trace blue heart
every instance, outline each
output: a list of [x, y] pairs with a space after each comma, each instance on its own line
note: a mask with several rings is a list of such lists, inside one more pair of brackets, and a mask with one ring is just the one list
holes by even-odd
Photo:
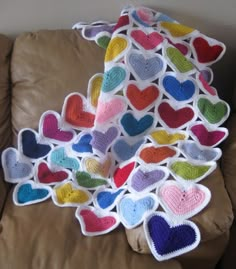
[[79, 162], [76, 158], [72, 158], [67, 156], [63, 147], [59, 148], [58, 148], [52, 151], [51, 154], [50, 159], [52, 163], [58, 165], [58, 166], [70, 169], [77, 171], [79, 168], [80, 167]]
[[195, 91], [195, 86], [193, 82], [189, 80], [183, 81], [185, 82], [180, 83], [175, 77], [168, 75], [163, 80], [163, 85], [165, 89], [172, 97], [178, 101], [185, 101], [189, 99], [194, 95]]
[[73, 144], [72, 147], [73, 150], [80, 153], [88, 152], [92, 153], [93, 152], [92, 147], [90, 144], [91, 140], [92, 140], [92, 136], [90, 134], [86, 134], [82, 136], [81, 136], [79, 141], [78, 142]]
[[40, 188], [36, 189], [32, 189], [32, 188], [31, 184], [27, 183], [28, 184], [21, 185], [18, 190], [17, 195], [17, 199], [18, 203], [22, 204], [33, 201], [42, 199], [48, 196], [49, 192], [48, 190]]
[[124, 190], [125, 189], [119, 189], [119, 190], [113, 193], [112, 193], [108, 191], [101, 191], [97, 196], [97, 201], [99, 206], [103, 209], [105, 209], [109, 207], [113, 204], [115, 203], [116, 199]]
[[36, 159], [41, 158], [45, 156], [50, 152], [51, 148], [49, 145], [43, 144], [39, 144], [36, 139], [36, 136], [34, 132], [30, 130], [26, 130], [21, 133], [21, 139], [23, 154], [28, 157], [34, 159]]
[[130, 136], [135, 136], [141, 134], [151, 127], [153, 123], [154, 119], [151, 115], [146, 115], [139, 120], [137, 120], [131, 113], [127, 113], [125, 114], [124, 114], [121, 120], [121, 123], [124, 129], [129, 135]]
[[121, 83], [125, 80], [126, 76], [126, 70], [123, 68], [119, 66], [115, 66], [111, 68], [111, 69], [104, 73], [103, 81], [101, 90], [106, 93], [122, 87], [123, 83]]
[[128, 144], [124, 139], [120, 139], [114, 144], [113, 149], [117, 156], [123, 161], [129, 160], [130, 159], [134, 156], [136, 152], [139, 148], [144, 142], [144, 140], [143, 139], [139, 141], [132, 145]]
[[130, 198], [123, 198], [120, 203], [119, 205], [120, 213], [125, 220], [129, 226], [134, 226], [138, 224], [142, 219], [145, 213], [150, 210], [154, 209], [155, 203], [154, 199], [151, 197], [145, 197], [135, 201], [134, 201]]
[[190, 226], [185, 224], [174, 227], [170, 227], [164, 218], [156, 215], [150, 218], [147, 225], [150, 236], [154, 244], [154, 248], [159, 255], [165, 255], [192, 245], [196, 240], [196, 233], [194, 229]]
[[142, 54], [134, 52], [131, 52], [128, 58], [129, 60], [129, 62], [134, 71], [141, 80], [154, 80], [158, 77], [159, 73], [163, 70], [164, 66], [162, 59], [157, 56], [155, 56], [146, 59]]
[[162, 21], [167, 22], [174, 22], [175, 20], [165, 14], [162, 13], [157, 19], [157, 22], [164, 22]]

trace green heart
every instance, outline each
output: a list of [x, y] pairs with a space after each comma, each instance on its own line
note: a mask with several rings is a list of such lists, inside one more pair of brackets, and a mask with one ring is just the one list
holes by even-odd
[[208, 122], [212, 124], [215, 124], [219, 122], [223, 119], [223, 117], [227, 115], [228, 111], [228, 107], [227, 106], [224, 102], [220, 101], [215, 104], [212, 104], [208, 99], [204, 98], [200, 98], [198, 101], [197, 106], [201, 113]]
[[169, 47], [166, 49], [166, 53], [171, 62], [173, 63], [180, 73], [185, 73], [194, 69], [194, 65], [176, 48]]
[[101, 47], [105, 49], [107, 48], [111, 38], [107, 36], [102, 36], [97, 39], [97, 44]]
[[107, 183], [107, 181], [103, 179], [96, 178], [92, 178], [89, 173], [83, 172], [77, 172], [76, 175], [76, 179], [79, 185], [86, 188], [94, 188], [98, 187], [102, 185], [106, 185]]
[[171, 164], [171, 170], [177, 175], [186, 180], [194, 180], [200, 177], [201, 177], [208, 172], [208, 171], [211, 167], [212, 166], [202, 165], [193, 165], [187, 162], [183, 162], [177, 161]]

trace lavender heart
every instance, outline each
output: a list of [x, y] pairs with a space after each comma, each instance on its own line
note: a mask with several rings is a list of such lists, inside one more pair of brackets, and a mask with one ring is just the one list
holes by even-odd
[[87, 28], [85, 28], [84, 32], [84, 36], [88, 38], [93, 38], [98, 34], [101, 32], [107, 32], [111, 34], [113, 31], [114, 26], [112, 25], [100, 25], [98, 26], [90, 26]]
[[104, 154], [105, 154], [107, 150], [114, 140], [118, 135], [118, 131], [116, 127], [110, 127], [105, 133], [95, 130], [92, 133], [92, 137], [93, 137], [90, 144], [91, 144], [93, 148], [99, 151]]

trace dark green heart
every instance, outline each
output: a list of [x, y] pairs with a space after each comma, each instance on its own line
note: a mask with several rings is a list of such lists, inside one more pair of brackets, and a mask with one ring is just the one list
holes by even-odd
[[227, 115], [228, 109], [227, 105], [224, 102], [220, 101], [215, 104], [212, 104], [208, 99], [204, 98], [200, 98], [198, 101], [197, 105], [199, 110], [204, 117], [209, 123], [214, 124], [218, 123], [219, 122], [223, 119], [223, 117]]
[[76, 175], [76, 179], [79, 185], [86, 188], [94, 188], [104, 185], [108, 184], [107, 183], [107, 181], [103, 179], [95, 178], [91, 177], [90, 174], [89, 174], [85, 172], [77, 172]]
[[110, 37], [106, 36], [102, 36], [97, 39], [97, 44], [101, 47], [105, 49], [107, 48], [110, 41]]

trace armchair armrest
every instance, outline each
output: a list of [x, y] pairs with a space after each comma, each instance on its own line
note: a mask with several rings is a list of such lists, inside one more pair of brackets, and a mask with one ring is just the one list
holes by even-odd
[[4, 174], [2, 168], [0, 168], [0, 219], [1, 219], [4, 206], [6, 197], [8, 192], [9, 186], [4, 180]]

